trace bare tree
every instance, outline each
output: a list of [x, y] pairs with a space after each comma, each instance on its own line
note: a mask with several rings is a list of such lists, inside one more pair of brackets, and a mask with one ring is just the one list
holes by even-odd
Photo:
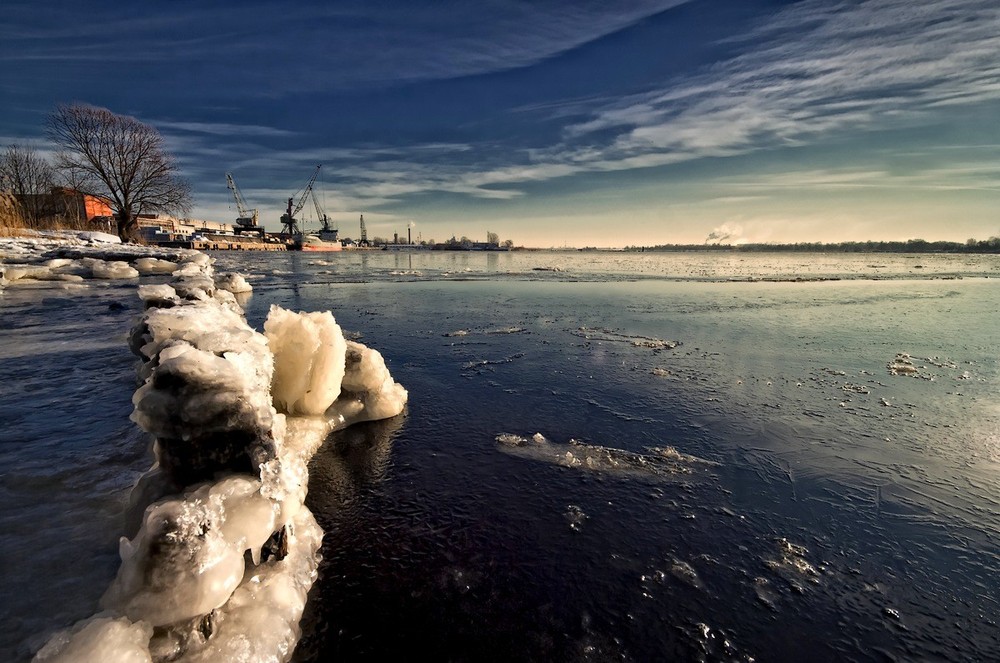
[[67, 179], [74, 181], [81, 192], [107, 199], [114, 212], [119, 234], [123, 241], [137, 241], [139, 237], [137, 214], [153, 212], [185, 212], [190, 205], [190, 185], [178, 176], [173, 157], [165, 151], [162, 137], [156, 129], [132, 117], [116, 114], [106, 109], [83, 104], [60, 105], [48, 120], [48, 135], [60, 149], [57, 165]]
[[487, 238], [486, 243], [492, 245], [499, 245], [499, 235], [494, 232], [487, 231]]
[[41, 218], [49, 213], [51, 207], [49, 200], [54, 181], [54, 171], [50, 163], [30, 146], [9, 145], [0, 156], [0, 189], [14, 194], [26, 216], [29, 224], [37, 227]]

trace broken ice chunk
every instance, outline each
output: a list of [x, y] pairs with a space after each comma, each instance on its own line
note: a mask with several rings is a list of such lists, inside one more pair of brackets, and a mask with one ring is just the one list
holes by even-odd
[[346, 341], [340, 328], [329, 311], [321, 312], [297, 313], [272, 305], [264, 326], [269, 345], [274, 356], [274, 376], [272, 384], [272, 394], [275, 407], [286, 414], [321, 415], [340, 395], [345, 370]]

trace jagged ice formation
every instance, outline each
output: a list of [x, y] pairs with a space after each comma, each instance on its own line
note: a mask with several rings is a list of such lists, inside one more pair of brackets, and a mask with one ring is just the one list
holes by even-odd
[[138, 289], [147, 309], [129, 337], [131, 350], [142, 359], [132, 419], [155, 438], [155, 465], [138, 481], [130, 499], [130, 526], [120, 545], [121, 567], [100, 603], [104, 611], [52, 636], [36, 656], [35, 661], [261, 662], [289, 660], [299, 636], [298, 624], [318, 563], [322, 532], [305, 504], [309, 459], [330, 432], [361, 421], [391, 417], [403, 412], [408, 393], [392, 379], [379, 352], [345, 339], [331, 313], [296, 313], [272, 306], [262, 334], [249, 327], [234, 293], [250, 291], [246, 280], [240, 275], [214, 275], [209, 256], [192, 252], [175, 263], [153, 257], [124, 262], [67, 258], [11, 274], [19, 278], [131, 278], [140, 273], [173, 273], [170, 285], [144, 285]]

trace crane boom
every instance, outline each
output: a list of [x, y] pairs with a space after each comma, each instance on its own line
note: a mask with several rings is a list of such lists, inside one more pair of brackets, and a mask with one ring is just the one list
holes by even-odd
[[294, 202], [295, 196], [288, 198], [287, 204], [286, 213], [281, 216], [281, 221], [283, 225], [282, 234], [286, 233], [291, 236], [300, 234], [295, 216], [302, 210], [323, 164], [319, 164], [316, 168], [312, 176], [300, 195], [297, 203]]
[[236, 221], [237, 228], [246, 228], [258, 231], [258, 209], [249, 209], [244, 199], [241, 192], [236, 184], [234, 179], [231, 174], [227, 172], [226, 175], [228, 188], [230, 189], [234, 197], [239, 215]]
[[253, 233], [258, 233], [262, 238], [264, 235], [264, 227], [257, 225], [257, 210], [249, 208], [233, 177], [232, 173], [226, 173], [226, 182], [236, 201], [236, 211], [239, 215], [236, 219], [236, 224], [232, 230], [238, 235], [242, 231]]
[[319, 199], [316, 193], [315, 188], [312, 191], [312, 198], [318, 219], [321, 224], [323, 231], [328, 232], [336, 230], [330, 227], [330, 223], [328, 218], [320, 203]]
[[299, 213], [303, 208], [308, 197], [311, 192], [316, 179], [323, 164], [317, 165], [317, 167], [309, 181], [303, 190], [295, 207], [292, 213], [293, 216]]

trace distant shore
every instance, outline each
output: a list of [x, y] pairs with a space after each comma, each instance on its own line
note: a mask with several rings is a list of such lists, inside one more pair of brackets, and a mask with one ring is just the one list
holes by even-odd
[[[569, 246], [555, 247], [539, 247], [519, 246], [488, 248], [465, 248], [440, 244], [434, 246], [393, 244], [377, 247], [392, 250], [420, 249], [427, 250], [542, 252], [687, 252], [750, 253], [879, 253], [904, 254], [1000, 254], [1000, 237], [996, 236], [985, 240], [970, 239], [965, 242], [931, 241], [916, 239], [901, 241], [849, 241], [833, 243], [815, 242], [780, 243], [762, 243], [758, 242], [683, 244], [633, 245], [621, 247]], [[115, 239], [113, 235], [75, 230], [36, 230], [8, 228], [0, 237], [10, 240], [63, 241], [77, 239], [81, 236], [103, 236], [109, 241]], [[220, 241], [187, 242], [182, 245], [164, 244], [132, 245], [152, 250], [167, 249], [223, 250], [234, 246], [223, 246]]]
[[661, 251], [665, 252], [706, 251], [763, 252], [854, 253], [952, 253], [995, 254], [1000, 253], [1000, 237], [992, 237], [987, 240], [970, 239], [965, 242], [937, 241], [930, 242], [920, 239], [901, 241], [852, 241], [836, 243], [808, 242], [781, 244], [770, 243], [704, 244], [668, 244], [649, 246], [628, 246], [621, 250], [629, 252], [638, 252]]

